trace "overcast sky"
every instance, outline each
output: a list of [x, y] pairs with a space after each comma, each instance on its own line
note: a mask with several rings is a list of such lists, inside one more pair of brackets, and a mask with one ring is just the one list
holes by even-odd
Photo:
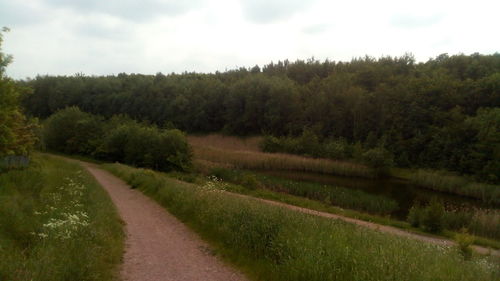
[[0, 26], [7, 26], [12, 30], [4, 36], [3, 52], [14, 55], [14, 61], [7, 69], [8, 75], [14, 78], [34, 77], [38, 74], [67, 75], [82, 73], [89, 75], [116, 74], [121, 72], [150, 74], [191, 71], [206, 72], [267, 64], [271, 61], [305, 59], [310, 58], [348, 61], [355, 57], [367, 55], [378, 57], [383, 55], [400, 56], [407, 52], [414, 54], [417, 60], [424, 61], [443, 53], [455, 54], [460, 53], [470, 54], [475, 52], [490, 54], [500, 51], [500, 0], [453, 1], [427, 0], [410, 1], [310, 0], [133, 0], [0, 0]]

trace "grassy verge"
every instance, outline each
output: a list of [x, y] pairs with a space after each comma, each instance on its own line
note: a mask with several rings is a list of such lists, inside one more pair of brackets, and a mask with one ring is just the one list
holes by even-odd
[[112, 204], [104, 190], [79, 165], [45, 155], [35, 155], [30, 167], [24, 170], [11, 171], [0, 176], [0, 280], [35, 280], [39, 281], [76, 280], [114, 280], [117, 276], [117, 266], [120, 262], [123, 250], [123, 236], [122, 225]]
[[249, 199], [235, 196], [220, 190], [227, 186], [219, 181], [210, 181], [201, 186], [179, 181], [149, 170], [137, 169], [117, 164], [109, 164], [104, 167], [155, 199], [172, 213], [199, 232], [202, 236], [217, 245], [222, 255], [251, 272], [254, 279], [269, 280], [367, 280], [476, 280], [494, 280], [500, 277], [500, 267], [487, 258], [474, 256], [471, 260], [465, 260], [455, 248], [440, 247], [425, 243], [391, 235], [380, 233], [339, 221], [308, 215]]
[[214, 162], [236, 168], [243, 169], [280, 170], [312, 172], [345, 176], [368, 178], [373, 178], [377, 177], [377, 172], [373, 169], [366, 166], [354, 163], [322, 159], [317, 159], [293, 155], [286, 154], [268, 153], [252, 151], [238, 151], [221, 149], [205, 146], [192, 146], [195, 159]]

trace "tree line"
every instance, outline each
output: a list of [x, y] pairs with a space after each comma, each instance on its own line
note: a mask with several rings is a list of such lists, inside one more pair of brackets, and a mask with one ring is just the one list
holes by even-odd
[[463, 174], [472, 174], [483, 181], [498, 182], [500, 167], [500, 54], [485, 55], [477, 54], [469, 55], [440, 55], [425, 62], [417, 63], [412, 55], [407, 54], [400, 57], [357, 58], [348, 62], [320, 61], [313, 59], [270, 63], [261, 67], [243, 68], [207, 74], [195, 73], [143, 75], [139, 74], [122, 74], [107, 76], [87, 76], [80, 74], [69, 76], [39, 76], [19, 82], [22, 86], [32, 87], [33, 93], [24, 99], [24, 105], [32, 116], [46, 118], [56, 111], [69, 106], [77, 106], [84, 111], [108, 117], [119, 114], [125, 114], [134, 119], [149, 122], [163, 128], [176, 128], [192, 133], [221, 132], [236, 135], [271, 135], [277, 137], [302, 137], [305, 131], [320, 143], [345, 143], [352, 146], [358, 144], [367, 149], [382, 148], [390, 153], [395, 165], [403, 167], [420, 167], [451, 170]]

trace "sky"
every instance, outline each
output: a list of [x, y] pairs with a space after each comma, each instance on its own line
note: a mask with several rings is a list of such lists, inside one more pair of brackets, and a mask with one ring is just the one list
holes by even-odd
[[444, 54], [474, 53], [489, 54], [500, 52], [500, 0], [453, 1], [427, 0], [412, 1], [322, 0], [60, 0], [0, 0], [0, 27], [10, 27], [10, 32], [4, 34], [3, 52], [14, 56], [14, 62], [7, 67], [7, 75], [16, 79], [33, 78], [37, 75], [73, 75], [79, 73], [87, 75], [111, 75], [120, 73], [167, 74], [173, 72], [212, 72], [257, 65], [262, 66], [272, 61], [314, 58], [320, 60], [348, 61], [356, 57], [400, 56], [411, 52], [419, 62]]

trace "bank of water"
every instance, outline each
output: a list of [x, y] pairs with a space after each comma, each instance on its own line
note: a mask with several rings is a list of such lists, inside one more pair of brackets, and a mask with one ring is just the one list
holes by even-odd
[[384, 179], [374, 179], [352, 178], [313, 173], [282, 171], [258, 171], [258, 173], [270, 176], [284, 178], [299, 181], [320, 183], [327, 185], [338, 186], [360, 190], [364, 191], [371, 194], [376, 194], [390, 198], [398, 202], [399, 208], [391, 214], [392, 217], [403, 220], [407, 217], [408, 211], [415, 202], [426, 203], [432, 198], [436, 198], [444, 203], [448, 207], [478, 207], [483, 208], [492, 207], [486, 205], [480, 201], [474, 199], [446, 193], [431, 190], [419, 187], [412, 184], [405, 180], [392, 178]]

